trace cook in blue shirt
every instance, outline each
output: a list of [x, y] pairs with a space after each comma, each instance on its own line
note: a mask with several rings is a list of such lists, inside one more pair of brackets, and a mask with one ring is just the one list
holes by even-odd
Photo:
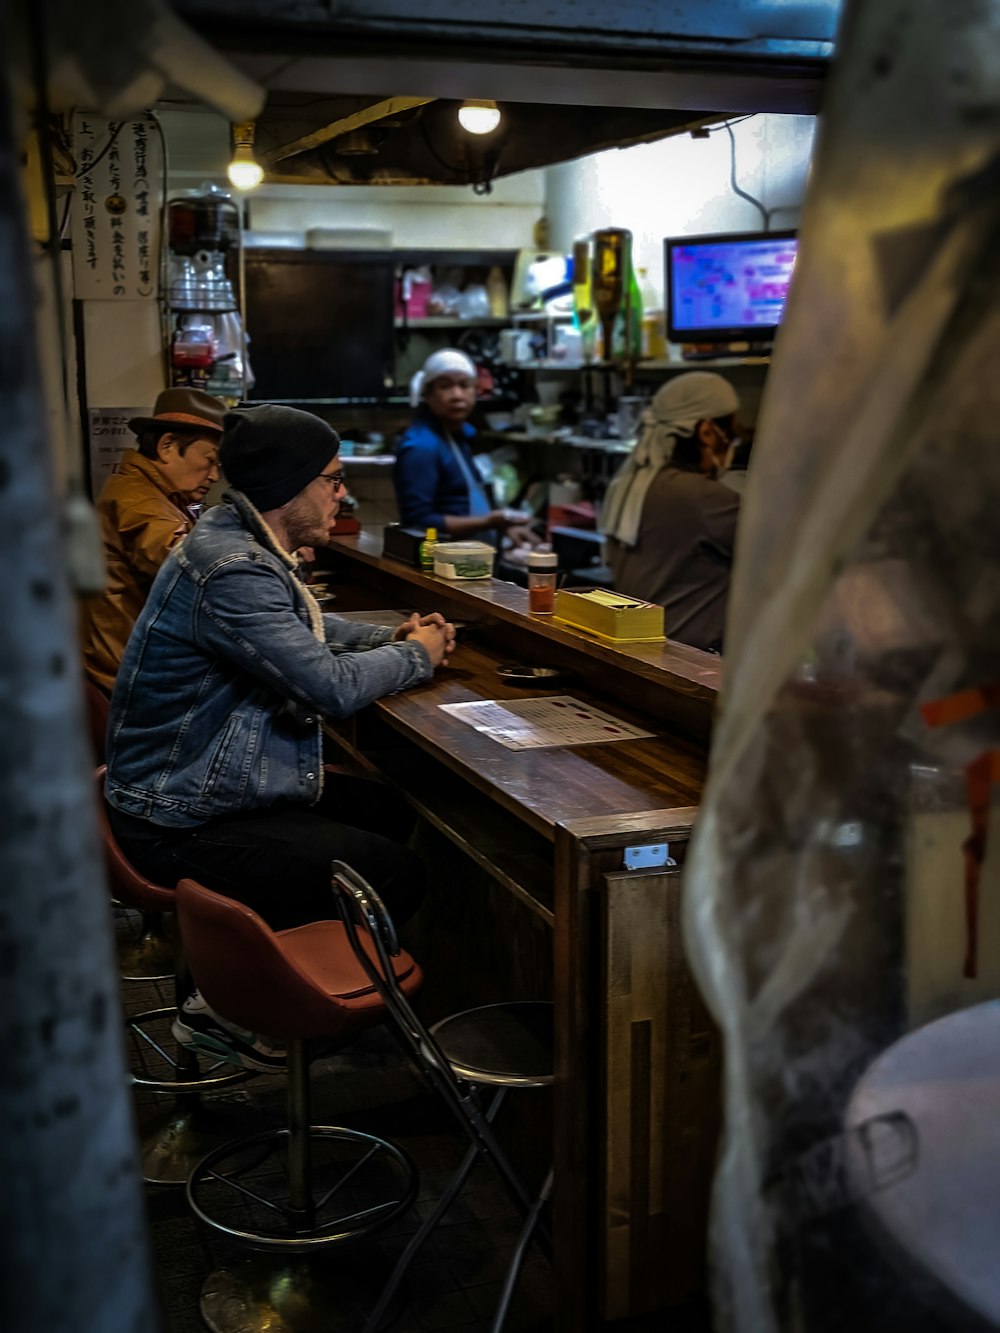
[[477, 432], [466, 422], [476, 402], [476, 365], [459, 349], [446, 348], [432, 354], [411, 383], [411, 400], [416, 408], [414, 419], [397, 447], [394, 481], [401, 525], [419, 529], [436, 528], [440, 536], [461, 540], [476, 537], [498, 546], [499, 534], [505, 534], [513, 544], [533, 543], [536, 539], [524, 526], [532, 516], [517, 511], [495, 508], [479, 475], [470, 445]]

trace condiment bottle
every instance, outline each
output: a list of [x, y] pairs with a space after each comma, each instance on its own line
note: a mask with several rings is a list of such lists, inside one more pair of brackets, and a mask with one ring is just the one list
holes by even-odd
[[555, 552], [540, 549], [531, 551], [527, 558], [529, 603], [529, 611], [533, 614], [550, 614], [554, 613], [558, 558]]
[[486, 289], [489, 301], [491, 316], [505, 318], [509, 315], [509, 297], [507, 283], [503, 273], [499, 266], [494, 265], [489, 269], [486, 280]]
[[420, 569], [424, 572], [434, 574], [434, 550], [437, 540], [437, 528], [429, 527], [426, 531], [424, 540], [420, 543], [419, 552]]

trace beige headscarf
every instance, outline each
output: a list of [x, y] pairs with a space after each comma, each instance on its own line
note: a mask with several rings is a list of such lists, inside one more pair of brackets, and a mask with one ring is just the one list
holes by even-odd
[[636, 545], [645, 496], [655, 476], [671, 460], [678, 436], [691, 436], [700, 420], [720, 418], [736, 412], [740, 404], [736, 392], [726, 380], [713, 372], [696, 371], [679, 374], [661, 387], [642, 416], [640, 434], [633, 452], [609, 484], [603, 507], [602, 526], [604, 534], [627, 546]]

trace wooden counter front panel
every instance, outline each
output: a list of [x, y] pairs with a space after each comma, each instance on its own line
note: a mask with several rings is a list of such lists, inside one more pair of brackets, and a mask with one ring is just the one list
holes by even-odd
[[[557, 830], [555, 866], [554, 979], [557, 1004], [555, 1112], [557, 1126], [554, 1206], [559, 1333], [575, 1333], [602, 1321], [652, 1311], [684, 1298], [703, 1282], [707, 1213], [719, 1121], [720, 1043], [684, 955], [680, 924], [681, 873], [696, 809], [638, 815], [626, 830], [616, 819], [595, 819]], [[679, 868], [671, 871], [624, 871], [625, 846], [667, 842]]]
[[717, 1032], [696, 990], [684, 954], [681, 930], [681, 877], [679, 868], [646, 873], [628, 872], [605, 876], [602, 921], [603, 1010], [601, 1035], [605, 1093], [604, 1196], [601, 1207], [604, 1248], [602, 1310], [605, 1319], [615, 1319], [679, 1303], [704, 1285], [710, 1180], [719, 1128], [719, 1053]]

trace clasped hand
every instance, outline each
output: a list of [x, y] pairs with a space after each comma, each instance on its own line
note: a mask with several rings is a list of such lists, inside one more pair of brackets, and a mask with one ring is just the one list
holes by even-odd
[[455, 627], [438, 612], [423, 616], [413, 612], [408, 619], [398, 626], [393, 635], [395, 641], [407, 640], [421, 643], [427, 652], [433, 667], [447, 665], [450, 654], [454, 651], [456, 642]]

